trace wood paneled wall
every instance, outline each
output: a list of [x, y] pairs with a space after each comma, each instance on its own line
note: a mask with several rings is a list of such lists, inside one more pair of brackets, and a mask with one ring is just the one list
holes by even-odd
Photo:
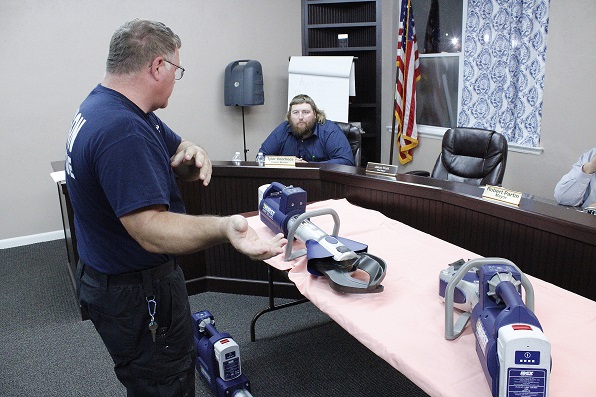
[[[297, 168], [277, 168], [259, 167], [250, 162], [236, 167], [229, 162], [215, 162], [213, 170], [213, 177], [209, 187], [204, 187], [199, 183], [179, 182], [189, 215], [208, 214], [227, 215], [257, 211], [258, 187], [274, 181], [303, 188], [310, 202], [335, 198], [346, 198], [353, 204], [379, 211], [385, 215], [422, 231], [486, 257], [502, 257], [512, 261], [527, 273], [590, 299], [596, 299], [596, 217], [532, 197], [523, 197], [519, 208], [482, 199], [482, 189], [475, 186], [408, 175], [388, 177], [366, 175], [364, 168], [333, 165], [308, 166]], [[212, 291], [260, 295], [267, 295], [267, 264], [251, 261], [226, 243], [198, 253], [179, 257], [186, 277], [189, 293]], [[70, 268], [77, 268], [76, 236], [66, 188], [62, 186], [61, 195]], [[275, 295], [295, 297], [296, 289], [282, 277]]]
[[[304, 168], [275, 169], [251, 166], [249, 162], [243, 167], [235, 167], [225, 162], [215, 164], [212, 184], [207, 188], [183, 184], [185, 201], [202, 203], [193, 210], [205, 210], [191, 213], [211, 213], [223, 215], [256, 211], [258, 186], [275, 181], [300, 187], [307, 191], [309, 202], [334, 198], [346, 198], [353, 204], [376, 210], [391, 218], [486, 257], [502, 257], [513, 261], [525, 272], [596, 301], [596, 290], [593, 286], [596, 276], [596, 217], [532, 198], [523, 198], [519, 208], [482, 199], [482, 189], [472, 186], [407, 175], [399, 175], [393, 178], [366, 175], [363, 169], [334, 165]], [[206, 251], [205, 272], [199, 276], [212, 280], [212, 288], [216, 279], [218, 290], [232, 288], [228, 292], [266, 294], [267, 267], [248, 260], [225, 244]]]

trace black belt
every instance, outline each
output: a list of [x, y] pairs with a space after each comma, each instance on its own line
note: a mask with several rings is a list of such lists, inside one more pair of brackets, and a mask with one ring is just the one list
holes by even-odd
[[143, 273], [148, 274], [152, 280], [155, 280], [163, 277], [175, 270], [177, 266], [176, 261], [174, 259], [157, 266], [141, 271], [125, 273], [114, 275], [110, 275], [100, 272], [92, 267], [81, 262], [83, 266], [83, 272], [95, 280], [109, 284], [118, 284], [122, 285], [131, 284], [143, 284]]

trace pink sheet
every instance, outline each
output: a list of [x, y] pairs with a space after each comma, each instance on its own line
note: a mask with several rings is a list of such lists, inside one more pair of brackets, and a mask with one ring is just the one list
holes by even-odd
[[[475, 338], [469, 326], [457, 340], [449, 341], [444, 338], [444, 306], [438, 295], [438, 279], [440, 271], [456, 260], [479, 258], [476, 254], [441, 240], [384, 216], [379, 212], [352, 205], [346, 199], [313, 203], [306, 209], [332, 208], [339, 214], [340, 224], [339, 235], [369, 245], [368, 252], [386, 260], [387, 273], [383, 283], [384, 291], [376, 294], [340, 294], [331, 289], [326, 279], [311, 276], [306, 269], [305, 256], [285, 263], [282, 254], [265, 262], [281, 270], [289, 270], [289, 276], [302, 294], [369, 349], [382, 358], [432, 396], [492, 396], [475, 350]], [[551, 396], [596, 396], [596, 302], [590, 300], [528, 275], [535, 291], [535, 311], [552, 346], [552, 368], [549, 391]], [[248, 219], [250, 224], [261, 237], [269, 237], [274, 234], [255, 216]], [[330, 234], [333, 228], [333, 217], [325, 215], [310, 219], [318, 226]], [[303, 244], [295, 241], [294, 250], [303, 248]]]

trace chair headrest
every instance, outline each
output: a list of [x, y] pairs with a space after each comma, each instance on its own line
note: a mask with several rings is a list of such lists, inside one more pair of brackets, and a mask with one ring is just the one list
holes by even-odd
[[351, 147], [355, 162], [356, 165], [359, 166], [361, 161], [361, 155], [360, 151], [361, 145], [361, 135], [365, 132], [359, 127], [355, 126], [350, 123], [342, 122], [338, 122], [334, 121], [333, 123], [335, 123], [345, 135]]
[[504, 136], [494, 131], [474, 128], [453, 128], [447, 130], [443, 138], [441, 160], [448, 173], [457, 175], [464, 178], [484, 178], [502, 163], [506, 161], [508, 144]]
[[354, 124], [343, 122], [334, 122], [346, 135], [349, 134], [362, 134], [363, 132], [361, 128], [353, 125]]

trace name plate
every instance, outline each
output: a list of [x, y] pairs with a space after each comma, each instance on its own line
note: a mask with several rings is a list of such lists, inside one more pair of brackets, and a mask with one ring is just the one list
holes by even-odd
[[368, 162], [366, 168], [366, 173], [369, 173], [394, 177], [397, 175], [398, 167], [397, 165], [390, 165], [378, 163]]
[[272, 167], [295, 167], [296, 160], [296, 156], [273, 156], [267, 155], [265, 157], [265, 161], [264, 165]]
[[522, 193], [490, 185], [486, 185], [482, 198], [487, 198], [507, 203], [512, 205], [519, 206], [522, 197]]

